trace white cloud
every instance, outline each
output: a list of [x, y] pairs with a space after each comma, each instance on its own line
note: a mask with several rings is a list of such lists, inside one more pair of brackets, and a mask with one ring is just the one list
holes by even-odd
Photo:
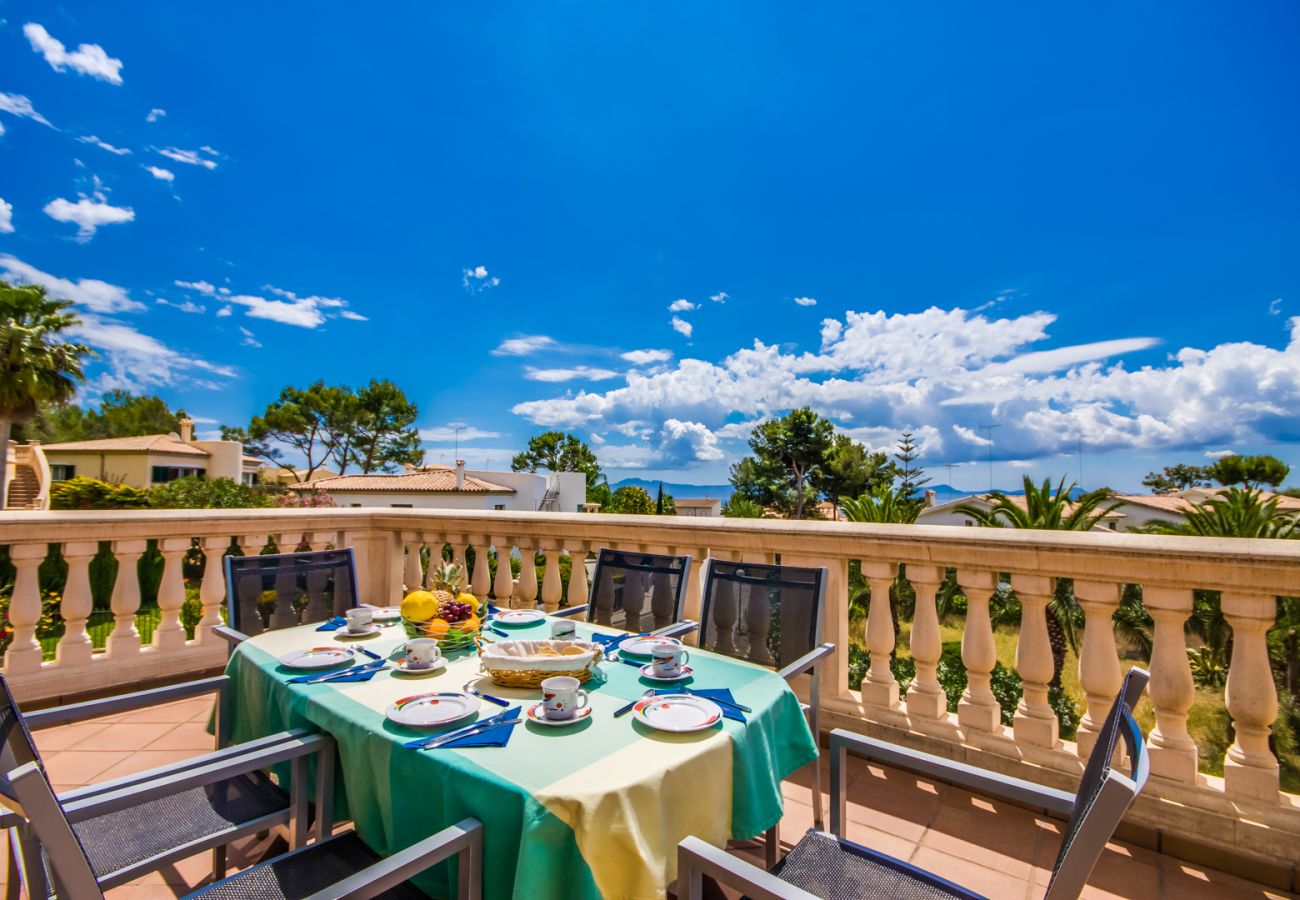
[[46, 215], [59, 222], [78, 224], [77, 240], [84, 242], [90, 240], [98, 228], [105, 225], [126, 223], [134, 220], [135, 216], [132, 207], [115, 207], [103, 200], [100, 194], [94, 199], [83, 196], [75, 203], [63, 198], [57, 198], [47, 204], [43, 209]]
[[369, 321], [368, 317], [350, 310], [345, 309], [339, 312], [340, 317], [354, 321]]
[[216, 314], [216, 317], [221, 318], [233, 315], [233, 308], [228, 305], [219, 309]]
[[0, 254], [0, 267], [11, 281], [15, 279], [44, 286], [52, 296], [72, 301], [86, 310], [98, 313], [136, 312], [146, 309], [144, 304], [131, 299], [126, 289], [97, 279], [79, 279], [76, 283], [42, 271], [9, 254]]
[[796, 297], [793, 302], [799, 306], [808, 307], [814, 306], [818, 303], [815, 298], [807, 297]]
[[1271, 301], [1268, 308], [1269, 314], [1275, 316], [1281, 313], [1282, 298], [1278, 297]]
[[11, 94], [0, 92], [0, 111], [6, 112], [21, 118], [27, 118], [52, 128], [53, 126], [47, 119], [35, 110], [30, 100], [25, 95]]
[[161, 297], [155, 299], [155, 304], [171, 307], [183, 312], [193, 314], [203, 314], [206, 310], [206, 306], [186, 300], [179, 303], [173, 302]]
[[991, 446], [995, 443], [991, 438], [980, 435], [976, 430], [960, 425], [954, 424], [952, 427], [953, 431], [965, 442], [979, 447], [986, 447]]
[[239, 329], [243, 337], [240, 345], [255, 348], [260, 348], [263, 346], [255, 337], [254, 333], [250, 330], [241, 326]]
[[699, 309], [699, 304], [694, 303], [687, 299], [683, 298], [675, 300], [667, 309], [672, 312], [687, 312]]
[[1010, 460], [1006, 462], [1009, 467], [1017, 469], [1029, 469], [1034, 467], [1036, 463], [1032, 461], [1022, 460]]
[[[258, 295], [242, 294], [236, 295], [205, 280], [193, 281], [175, 280], [174, 285], [209, 296], [218, 296], [229, 304], [245, 307], [250, 318], [256, 318], [314, 330], [329, 318], [341, 317], [358, 321], [366, 321], [366, 317], [345, 308], [348, 302], [340, 298], [314, 296], [301, 297], [292, 291], [264, 284], [263, 289], [283, 299], [269, 299]], [[217, 317], [225, 317], [233, 314], [232, 306], [228, 305], [218, 309]]]
[[437, 426], [419, 429], [419, 435], [421, 440], [426, 442], [453, 441], [458, 438], [460, 442], [466, 442], [483, 439], [494, 439], [504, 436], [499, 432], [480, 429], [474, 426], [462, 425], [454, 423], [446, 426]]
[[641, 349], [626, 352], [621, 354], [622, 359], [635, 365], [647, 365], [668, 362], [673, 356], [673, 352], [666, 349]]
[[216, 290], [215, 286], [208, 282], [202, 280], [193, 282], [178, 280], [174, 280], [174, 285], [183, 289], [192, 290], [210, 296], [214, 294]]
[[166, 110], [161, 108], [151, 108], [145, 118], [145, 122], [152, 123], [156, 122], [167, 115]]
[[671, 325], [674, 330], [689, 339], [693, 333], [693, 325], [677, 316], [673, 316], [671, 320]]
[[75, 52], [69, 53], [63, 43], [49, 34], [44, 27], [36, 23], [27, 23], [22, 30], [34, 50], [41, 54], [49, 65], [57, 71], [63, 71], [69, 67], [79, 73], [117, 85], [122, 84], [121, 70], [123, 66], [121, 60], [110, 57], [99, 44], [80, 44]]
[[497, 348], [491, 351], [492, 355], [501, 356], [527, 356], [543, 350], [554, 350], [559, 346], [553, 338], [543, 335], [523, 335], [517, 337], [504, 340]]
[[710, 462], [725, 459], [727, 455], [715, 434], [701, 423], [668, 418], [658, 429], [643, 435], [644, 442], [630, 445], [601, 443], [600, 459], [603, 466], [616, 469], [642, 469], [654, 466], [677, 468], [688, 467], [699, 462]]
[[169, 183], [173, 182], [175, 177], [174, 173], [169, 170], [159, 167], [149, 165], [145, 167], [150, 174], [156, 179], [164, 181]]
[[721, 291], [716, 294], [710, 295], [710, 301], [717, 303], [725, 303], [730, 295], [726, 291]]
[[198, 151], [181, 149], [173, 147], [153, 148], [156, 153], [173, 161], [190, 165], [200, 166], [210, 170], [217, 168], [217, 162], [201, 156]]
[[578, 379], [587, 380], [605, 380], [619, 376], [617, 371], [580, 365], [569, 368], [560, 368], [540, 369], [530, 366], [525, 368], [525, 378], [535, 381], [555, 383]]
[[486, 267], [482, 265], [463, 269], [462, 285], [471, 293], [479, 293], [499, 285], [501, 281], [499, 277], [491, 275]]
[[12, 220], [12, 212], [13, 208], [11, 204], [0, 198], [0, 233], [12, 233], [15, 231]]
[[1206, 450], [1203, 457], [1216, 460], [1227, 456], [1234, 455], [1235, 451], [1228, 449], [1223, 449], [1219, 450]]
[[93, 134], [76, 139], [80, 142], [92, 144], [106, 151], [119, 156], [129, 155], [133, 152], [128, 148], [117, 147], [109, 143], [102, 140]]
[[0, 123], [0, 136], [4, 136], [5, 130], [3, 123]]

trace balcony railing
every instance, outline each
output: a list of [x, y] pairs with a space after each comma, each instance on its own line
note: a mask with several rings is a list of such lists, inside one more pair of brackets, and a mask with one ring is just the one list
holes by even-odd
[[[1300, 542], [799, 522], [534, 513], [351, 509], [30, 513], [0, 514], [0, 545], [6, 545], [15, 573], [7, 619], [12, 632], [3, 667], [21, 700], [48, 700], [221, 666], [227, 650], [211, 633], [226, 596], [220, 560], [235, 541], [244, 553], [260, 553], [271, 539], [279, 548], [352, 546], [356, 553], [361, 597], [368, 602], [393, 602], [422, 579], [421, 549], [449, 546], [457, 562], [471, 557], [470, 589], [503, 605], [556, 608], [587, 599], [585, 567], [573, 564], [565, 593], [560, 562], [607, 547], [739, 560], [827, 566], [830, 572], [824, 635], [841, 649], [820, 692], [824, 726], [857, 729], [1065, 788], [1077, 778], [1123, 670], [1111, 622], [1125, 585], [1139, 585], [1153, 621], [1149, 695], [1156, 723], [1150, 741], [1153, 779], [1132, 819], [1164, 839], [1300, 864], [1300, 797], [1279, 790], [1279, 765], [1270, 743], [1279, 704], [1266, 636], [1276, 619], [1277, 597], [1300, 594]], [[1219, 777], [1201, 772], [1187, 720], [1196, 695], [1184, 632], [1197, 590], [1217, 591], [1233, 640], [1224, 701], [1234, 737]], [[1076, 741], [1062, 740], [1048, 695], [1054, 662], [1044, 613], [1058, 579], [1069, 579], [1086, 618], [1077, 666], [1085, 706]], [[1024, 690], [1011, 725], [1004, 726], [990, 683], [998, 660], [988, 604], [1007, 577], [1023, 609], [1014, 659]], [[969, 683], [953, 714], [937, 675], [943, 644], [935, 596], [952, 576], [968, 601], [960, 650]], [[917, 598], [908, 649], [917, 673], [903, 699], [890, 664], [897, 640], [888, 597], [902, 566]], [[64, 623], [61, 638], [40, 640], [42, 601], [39, 570], [53, 547], [68, 567], [58, 606]], [[90, 567], [106, 541], [118, 563], [108, 611], [94, 611]], [[142, 610], [136, 562], [154, 547], [163, 559], [155, 609]], [[851, 562], [871, 588], [864, 634], [852, 635], [848, 584]], [[208, 559], [196, 593], [200, 609], [185, 627], [185, 566], [200, 552]], [[848, 650], [853, 638], [865, 646], [871, 661], [859, 691], [850, 688]], [[728, 629], [746, 620], [740, 597], [715, 605], [715, 622]], [[88, 623], [111, 614], [114, 625], [99, 651]], [[489, 571], [489, 549], [520, 558], [517, 579], [506, 564]], [[686, 595], [687, 616], [698, 617], [702, 584], [693, 576]], [[140, 622], [154, 626], [146, 644]]]

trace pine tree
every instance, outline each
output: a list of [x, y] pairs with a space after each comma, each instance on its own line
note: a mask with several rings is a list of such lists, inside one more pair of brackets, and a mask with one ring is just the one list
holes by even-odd
[[898, 492], [904, 499], [915, 500], [915, 493], [932, 479], [924, 475], [924, 469], [915, 462], [921, 457], [912, 432], [903, 432], [897, 446], [897, 450], [893, 455], [899, 464], [899, 475]]

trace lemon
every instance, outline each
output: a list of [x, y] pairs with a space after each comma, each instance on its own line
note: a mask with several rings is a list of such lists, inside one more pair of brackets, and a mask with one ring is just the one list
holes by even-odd
[[456, 598], [457, 602], [464, 604], [469, 606], [472, 612], [477, 612], [481, 602], [473, 594], [466, 592], [461, 592]]
[[426, 621], [437, 615], [438, 609], [438, 600], [433, 594], [427, 591], [418, 590], [410, 593], [402, 601], [400, 607], [400, 615], [405, 619], [416, 622]]

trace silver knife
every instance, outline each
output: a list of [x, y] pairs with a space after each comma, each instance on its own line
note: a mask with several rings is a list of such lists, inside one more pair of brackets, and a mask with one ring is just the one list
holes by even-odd
[[495, 729], [513, 727], [524, 723], [520, 718], [512, 720], [496, 722], [471, 729], [463, 733], [443, 735], [432, 739], [419, 747], [419, 749], [434, 749], [461, 739], [478, 735]]
[[367, 670], [373, 669], [380, 670], [385, 667], [384, 663], [381, 661], [351, 667], [297, 683], [304, 684], [315, 684], [331, 680], [335, 678], [354, 675]]

